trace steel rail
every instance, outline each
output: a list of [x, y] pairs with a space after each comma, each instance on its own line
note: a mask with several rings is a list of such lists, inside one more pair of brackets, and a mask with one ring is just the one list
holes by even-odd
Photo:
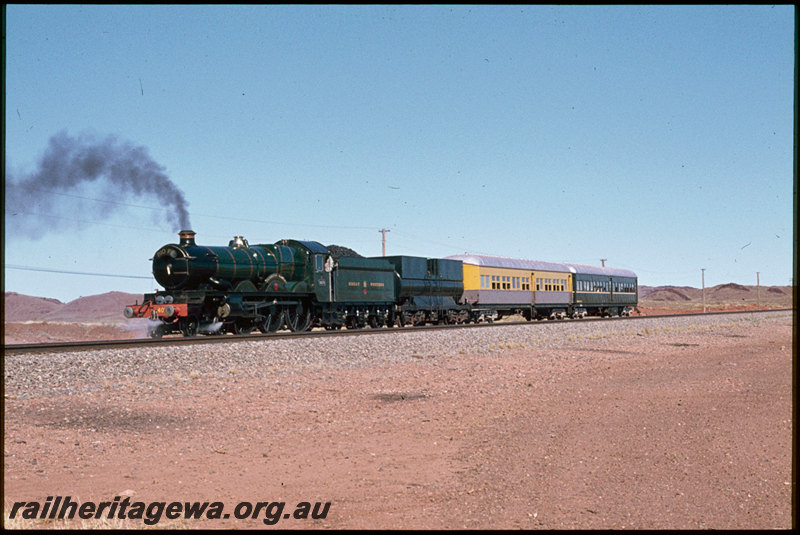
[[699, 317], [721, 315], [748, 314], [757, 314], [792, 311], [792, 308], [737, 311], [721, 311], [702, 313], [687, 313], [605, 318], [593, 317], [577, 319], [527, 321], [510, 321], [486, 322], [475, 324], [460, 324], [434, 325], [332, 330], [316, 330], [300, 332], [287, 331], [263, 334], [231, 335], [200, 335], [192, 337], [175, 336], [156, 339], [148, 338], [68, 342], [54, 342], [30, 344], [3, 344], [4, 354], [56, 353], [152, 346], [174, 346], [200, 344], [233, 343], [309, 337], [350, 336], [370, 335], [394, 333], [409, 333], [436, 330], [482, 328], [516, 326], [526, 325], [530, 326], [549, 325], [561, 323], [583, 323], [625, 321], [681, 317]]

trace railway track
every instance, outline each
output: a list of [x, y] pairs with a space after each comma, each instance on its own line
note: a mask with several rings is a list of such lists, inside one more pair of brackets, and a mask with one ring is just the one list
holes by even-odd
[[320, 329], [303, 332], [292, 332], [288, 331], [264, 334], [230, 335], [201, 335], [193, 337], [166, 337], [158, 339], [146, 338], [135, 339], [68, 342], [56, 342], [32, 344], [11, 344], [3, 346], [5, 354], [56, 353], [139, 347], [170, 346], [201, 344], [219, 344], [293, 338], [371, 335], [393, 333], [408, 333], [437, 330], [487, 328], [499, 328], [510, 326], [528, 325], [532, 327], [557, 323], [579, 323], [633, 321], [662, 318], [748, 314], [791, 311], [792, 308], [753, 310], [745, 311], [720, 311], [701, 314], [691, 313], [605, 318], [592, 318], [534, 321], [508, 321], [455, 325], [430, 325], [414, 327], [371, 328], [330, 331]]

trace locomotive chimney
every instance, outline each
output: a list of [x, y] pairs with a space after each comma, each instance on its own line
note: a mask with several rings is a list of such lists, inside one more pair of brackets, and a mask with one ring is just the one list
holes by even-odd
[[195, 241], [194, 236], [197, 234], [191, 230], [182, 230], [179, 234], [180, 241], [179, 243], [180, 247], [195, 246]]

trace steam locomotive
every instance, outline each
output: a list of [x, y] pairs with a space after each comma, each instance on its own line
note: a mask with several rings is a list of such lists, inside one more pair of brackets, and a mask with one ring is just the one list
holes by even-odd
[[354, 328], [490, 321], [518, 313], [527, 319], [617, 315], [629, 315], [638, 303], [637, 277], [633, 272], [611, 268], [526, 261], [484, 256], [459, 255], [441, 259], [406, 256], [369, 257], [347, 256], [313, 241], [281, 240], [273, 244], [250, 244], [242, 236], [235, 236], [226, 247], [196, 245], [194, 231], [186, 230], [179, 232], [179, 243], [162, 246], [153, 257], [153, 276], [165, 290], [144, 295], [143, 302], [124, 308], [126, 318], [148, 318], [158, 323], [150, 335], [156, 338], [175, 332], [188, 336], [203, 334], [274, 332], [284, 327], [296, 332], [318, 327], [328, 329]]

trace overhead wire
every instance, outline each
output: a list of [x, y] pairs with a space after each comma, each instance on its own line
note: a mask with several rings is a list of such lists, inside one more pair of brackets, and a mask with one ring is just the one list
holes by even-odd
[[62, 274], [97, 276], [120, 278], [142, 279], [153, 280], [152, 276], [150, 277], [130, 275], [84, 272], [63, 270], [31, 266], [26, 266], [10, 264], [4, 264], [4, 269], [12, 269], [28, 271], [47, 272]]

